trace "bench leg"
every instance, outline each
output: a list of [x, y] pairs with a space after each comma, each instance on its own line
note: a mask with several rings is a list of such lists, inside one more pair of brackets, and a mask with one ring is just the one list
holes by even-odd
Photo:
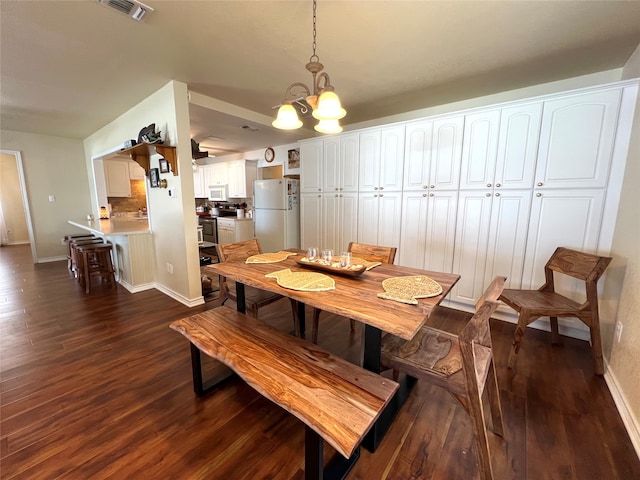
[[305, 480], [344, 480], [359, 458], [360, 454], [360, 448], [358, 447], [350, 458], [346, 459], [341, 455], [337, 453], [325, 469], [323, 463], [324, 455], [323, 440], [315, 431], [308, 426], [305, 426]]
[[210, 379], [206, 381], [203, 380], [201, 358], [201, 352], [194, 344], [190, 343], [193, 387], [197, 396], [201, 397], [207, 394], [216, 388], [222, 383], [233, 376], [235, 372], [221, 364], [220, 365], [221, 371]]

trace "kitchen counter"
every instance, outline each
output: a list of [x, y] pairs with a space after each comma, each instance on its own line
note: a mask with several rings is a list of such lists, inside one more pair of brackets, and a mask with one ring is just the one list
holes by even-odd
[[151, 233], [148, 220], [147, 218], [125, 218], [127, 217], [120, 218], [116, 217], [108, 220], [92, 220], [94, 221], [82, 220], [78, 221], [69, 219], [68, 223], [99, 236], [135, 235], [138, 234], [147, 234]]
[[148, 218], [132, 217], [114, 217], [108, 220], [68, 220], [69, 224], [103, 238], [107, 239], [113, 246], [114, 267], [116, 271], [116, 276], [119, 283], [132, 293], [154, 288], [155, 274], [155, 259], [153, 237], [149, 225]]

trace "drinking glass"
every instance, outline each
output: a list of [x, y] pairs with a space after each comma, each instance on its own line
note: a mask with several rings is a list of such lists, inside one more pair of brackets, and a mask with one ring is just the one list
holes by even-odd
[[331, 265], [333, 256], [333, 250], [329, 249], [324, 249], [322, 252], [322, 258], [325, 264], [327, 265]]
[[309, 247], [307, 251], [307, 257], [308, 261], [315, 261], [318, 256], [318, 251], [317, 247]]
[[351, 252], [342, 252], [340, 256], [340, 267], [347, 267], [351, 265]]

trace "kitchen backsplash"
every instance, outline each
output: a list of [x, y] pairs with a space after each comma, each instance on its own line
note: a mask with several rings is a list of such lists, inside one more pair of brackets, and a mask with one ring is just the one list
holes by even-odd
[[144, 180], [131, 180], [131, 197], [108, 197], [108, 201], [112, 207], [112, 213], [116, 213], [137, 212], [138, 210], [146, 207], [146, 188]]

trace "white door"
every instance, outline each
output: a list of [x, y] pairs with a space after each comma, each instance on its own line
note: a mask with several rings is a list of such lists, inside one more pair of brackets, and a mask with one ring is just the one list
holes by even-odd
[[430, 167], [432, 152], [433, 121], [423, 121], [421, 122], [411, 123], [406, 126], [405, 145], [404, 172], [404, 178], [403, 185], [404, 191], [409, 191], [424, 190], [428, 189], [430, 178]]
[[107, 196], [116, 197], [131, 197], [131, 186], [130, 182], [128, 161], [108, 160], [104, 162]]
[[340, 191], [347, 192], [358, 192], [358, 180], [359, 172], [358, 168], [359, 162], [359, 134], [345, 134], [340, 137]]
[[380, 166], [381, 146], [380, 148], [381, 135], [380, 130], [373, 130], [361, 133], [359, 139], [359, 172], [358, 187], [360, 192], [373, 192], [378, 190], [380, 174]]
[[340, 214], [340, 223], [337, 246], [334, 250], [339, 253], [347, 250], [349, 243], [357, 241], [357, 231], [358, 223], [357, 219], [358, 215], [358, 194], [355, 192], [345, 192], [340, 194], [340, 200], [339, 204]]
[[495, 170], [500, 122], [500, 109], [465, 115], [463, 154], [462, 155], [460, 189], [483, 189], [492, 188], [495, 174]]
[[404, 148], [404, 136], [405, 130], [404, 126], [384, 128], [381, 132], [381, 141], [380, 146], [381, 150], [378, 187], [382, 191], [401, 191], [403, 182]]
[[338, 192], [340, 185], [340, 170], [341, 166], [340, 149], [340, 139], [339, 135], [334, 137], [329, 137], [324, 139], [323, 146], [323, 161], [324, 165], [323, 172], [323, 190], [325, 193]]
[[462, 152], [464, 116], [455, 116], [434, 121], [432, 144], [433, 152], [431, 160], [430, 188], [434, 188], [438, 190], [451, 190], [459, 188], [460, 176], [460, 168]]
[[300, 197], [300, 222], [301, 248], [305, 249], [311, 246], [315, 246], [320, 248], [322, 237], [321, 238], [322, 226], [322, 194], [318, 193], [303, 193]]
[[536, 185], [545, 188], [583, 188], [606, 187], [614, 143], [621, 96], [621, 90], [618, 88], [594, 93], [586, 93], [552, 101], [545, 102], [541, 129], [539, 153], [535, 179]]
[[321, 192], [323, 188], [323, 140], [314, 140], [300, 143], [300, 170], [301, 192], [306, 193]]
[[199, 165], [193, 173], [194, 185], [194, 198], [207, 198], [208, 194], [204, 184], [204, 167]]
[[357, 230], [358, 242], [373, 245], [378, 245], [378, 195], [374, 193], [360, 193], [358, 199], [358, 226]]
[[386, 192], [378, 195], [378, 224], [377, 241], [373, 245], [398, 248], [400, 243], [401, 220], [402, 208], [402, 192]]
[[324, 249], [333, 249], [335, 252], [338, 248], [339, 238], [339, 217], [340, 213], [339, 202], [340, 198], [338, 193], [324, 193], [322, 196], [322, 240], [318, 247]]

